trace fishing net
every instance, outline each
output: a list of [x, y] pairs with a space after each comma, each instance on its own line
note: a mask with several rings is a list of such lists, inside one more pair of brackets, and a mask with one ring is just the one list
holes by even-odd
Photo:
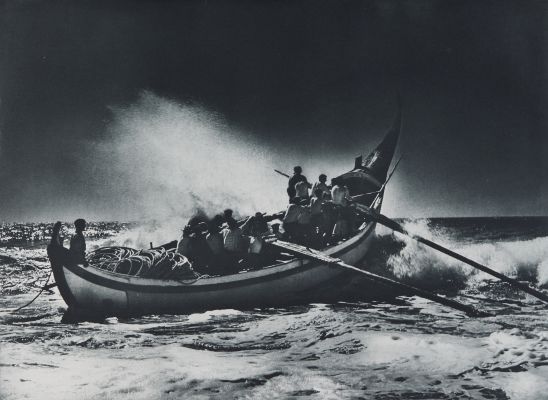
[[181, 254], [163, 249], [139, 250], [126, 247], [102, 247], [88, 254], [86, 258], [90, 265], [99, 269], [115, 273], [146, 278], [165, 279], [173, 279], [180, 280], [193, 279], [199, 276], [193, 269], [188, 259]]

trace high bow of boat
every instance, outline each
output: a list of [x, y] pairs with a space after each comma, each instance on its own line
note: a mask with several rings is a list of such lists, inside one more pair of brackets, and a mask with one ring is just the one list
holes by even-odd
[[355, 159], [355, 164], [352, 170], [336, 177], [332, 180], [334, 184], [344, 185], [348, 187], [351, 196], [360, 196], [359, 202], [366, 205], [370, 205], [377, 196], [378, 191], [382, 189], [388, 175], [388, 171], [392, 162], [396, 149], [402, 126], [402, 112], [401, 103], [398, 99], [398, 107], [393, 121], [391, 126], [378, 146], [363, 159], [361, 155]]

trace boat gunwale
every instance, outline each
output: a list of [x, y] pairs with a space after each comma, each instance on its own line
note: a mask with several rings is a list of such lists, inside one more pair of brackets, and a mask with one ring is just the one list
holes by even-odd
[[[326, 264], [318, 261], [304, 260], [300, 258], [293, 259], [252, 271], [247, 271], [241, 273], [194, 280], [188, 284], [184, 281], [143, 278], [139, 277], [130, 277], [101, 270], [95, 268], [91, 269], [80, 265], [63, 265], [64, 268], [85, 280], [95, 284], [117, 290], [127, 290], [139, 292], [155, 292], [208, 291], [224, 290], [229, 288], [273, 280], [300, 273]], [[343, 242], [329, 247], [330, 256], [338, 256], [344, 254], [360, 244], [374, 232], [375, 222], [363, 223], [361, 230], [355, 235]], [[281, 269], [293, 263], [297, 265]]]
[[344, 177], [356, 177], [365, 178], [378, 187], [380, 187], [383, 185], [371, 174], [361, 169], [356, 169], [349, 171], [339, 176], [339, 178]]

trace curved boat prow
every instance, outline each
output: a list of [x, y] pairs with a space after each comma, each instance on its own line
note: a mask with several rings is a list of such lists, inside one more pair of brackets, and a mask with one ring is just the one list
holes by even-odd
[[391, 126], [378, 146], [363, 160], [362, 156], [356, 158], [354, 169], [333, 179], [333, 183], [347, 186], [352, 196], [368, 193], [370, 195], [361, 197], [360, 202], [367, 205], [371, 204], [376, 195], [376, 191], [380, 190], [387, 177], [389, 168], [395, 153], [402, 125], [402, 111], [401, 102], [398, 96], [398, 107], [395, 117]]
[[52, 272], [60, 294], [68, 307], [62, 319], [62, 323], [72, 323], [84, 321], [94, 321], [101, 322], [108, 315], [101, 310], [93, 309], [88, 309], [80, 306], [67, 280], [65, 266], [69, 261], [69, 257], [68, 250], [61, 246], [49, 245], [47, 249], [48, 257], [50, 261]]

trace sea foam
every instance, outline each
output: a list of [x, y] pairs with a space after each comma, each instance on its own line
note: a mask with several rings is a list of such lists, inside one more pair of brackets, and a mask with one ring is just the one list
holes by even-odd
[[[460, 241], [446, 231], [432, 227], [429, 220], [422, 219], [404, 222], [405, 229], [414, 234], [422, 236], [499, 272], [522, 280], [537, 280], [540, 286], [548, 286], [548, 240], [546, 236], [523, 240], [492, 240], [480, 242]], [[453, 258], [421, 244], [405, 235], [395, 234], [394, 239], [402, 243], [404, 247], [389, 256], [387, 264], [396, 277], [404, 278], [410, 281], [420, 281], [428, 286], [428, 282], [434, 282], [434, 286], [442, 281], [453, 284], [477, 284], [484, 280], [493, 278], [489, 275], [479, 271]]]

